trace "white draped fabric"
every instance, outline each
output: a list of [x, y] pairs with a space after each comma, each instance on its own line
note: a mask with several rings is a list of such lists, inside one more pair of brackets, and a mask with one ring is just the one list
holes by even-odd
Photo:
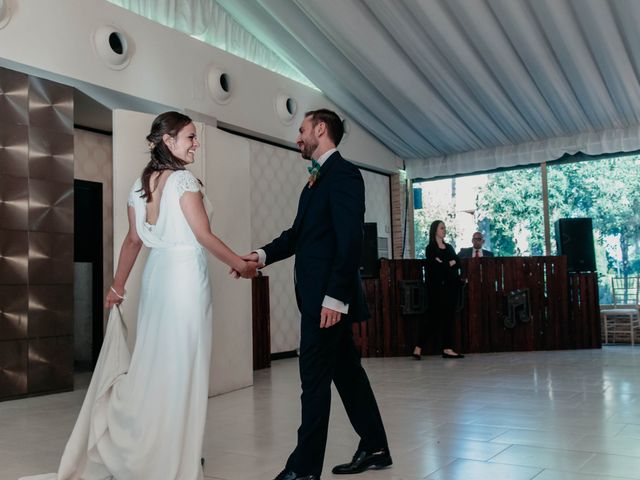
[[316, 88], [307, 78], [258, 40], [232, 18], [213, 0], [198, 1], [188, 0], [107, 0], [110, 2], [168, 27], [173, 28], [204, 42], [306, 85]]
[[196, 240], [182, 212], [179, 201], [185, 191], [199, 191], [201, 185], [189, 171], [176, 171], [168, 177], [162, 195], [158, 220], [154, 226], [146, 222], [146, 200], [140, 197], [141, 181], [137, 180], [130, 194], [129, 205], [134, 207], [137, 232], [150, 251], [142, 278], [135, 347], [130, 357], [123, 325], [117, 309], [112, 310], [103, 345], [87, 394], [72, 433], [68, 441], [57, 473], [26, 477], [21, 480], [141, 480], [145, 479], [202, 480], [203, 474], [200, 462], [207, 409], [212, 326], [211, 290], [205, 251]]
[[595, 156], [614, 153], [621, 153], [637, 151], [640, 147], [640, 125], [628, 128], [581, 134], [569, 137], [559, 137], [548, 140], [520, 144], [426, 159], [417, 159], [406, 162], [407, 177], [413, 179], [425, 179], [446, 177], [483, 172], [518, 166], [534, 165], [558, 159], [566, 154], [573, 155], [579, 153]]
[[[612, 153], [611, 148], [628, 151], [640, 149], [640, 48], [640, 1], [624, 0], [262, 0], [252, 1], [216, 0], [247, 32], [313, 81], [334, 103], [405, 161], [411, 177], [420, 178], [501, 168], [519, 164], [546, 161], [575, 150]], [[200, 31], [202, 21], [184, 13], [212, 8], [213, 0], [155, 0], [155, 10], [165, 13], [181, 11], [180, 29]]]

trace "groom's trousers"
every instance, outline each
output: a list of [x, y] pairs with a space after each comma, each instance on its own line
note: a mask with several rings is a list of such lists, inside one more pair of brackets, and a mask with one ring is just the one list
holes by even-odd
[[323, 329], [319, 328], [319, 317], [309, 316], [303, 313], [302, 322], [299, 364], [302, 392], [301, 398], [302, 408], [302, 420], [299, 428], [297, 445], [287, 462], [287, 468], [303, 475], [321, 475], [327, 439], [331, 399], [331, 382], [333, 381], [340, 395], [350, 422], [360, 438], [359, 448], [369, 452], [388, 447], [385, 430], [376, 401], [367, 376], [360, 362], [360, 357], [353, 340], [351, 323], [345, 317], [336, 325]]

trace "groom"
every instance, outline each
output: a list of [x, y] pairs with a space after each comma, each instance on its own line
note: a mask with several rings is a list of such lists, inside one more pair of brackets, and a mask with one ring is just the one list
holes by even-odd
[[319, 480], [321, 475], [327, 439], [331, 397], [331, 381], [335, 384], [352, 425], [360, 437], [359, 445], [351, 462], [333, 467], [333, 474], [355, 474], [370, 468], [383, 468], [392, 464], [385, 431], [375, 398], [352, 337], [351, 323], [366, 320], [369, 315], [364, 299], [359, 271], [359, 261], [361, 254], [365, 206], [364, 183], [359, 169], [344, 159], [336, 149], [344, 133], [342, 122], [335, 112], [322, 109], [305, 113], [296, 142], [304, 159], [312, 159], [311, 175], [300, 196], [297, 213], [292, 226], [272, 242], [246, 257], [267, 265], [295, 255], [295, 292], [301, 315], [301, 334], [299, 366], [302, 389], [302, 421], [298, 431], [297, 446], [291, 454], [284, 470], [273, 480]]

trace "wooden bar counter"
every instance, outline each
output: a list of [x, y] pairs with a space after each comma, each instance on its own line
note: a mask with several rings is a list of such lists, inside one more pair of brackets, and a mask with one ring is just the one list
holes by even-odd
[[[460, 308], [455, 317], [454, 349], [463, 353], [600, 348], [600, 321], [596, 273], [567, 273], [566, 257], [560, 256], [540, 257], [500, 257], [462, 260], [462, 277], [468, 279], [461, 291]], [[386, 260], [382, 259], [379, 278], [363, 280], [365, 294], [372, 317], [368, 322], [353, 325], [354, 337], [363, 357], [410, 355], [417, 340], [420, 322], [427, 322], [428, 339], [425, 354], [440, 354], [436, 337], [435, 319], [429, 318], [429, 312], [409, 313], [419, 308], [427, 273], [425, 260]], [[517, 303], [526, 296], [529, 301]]]

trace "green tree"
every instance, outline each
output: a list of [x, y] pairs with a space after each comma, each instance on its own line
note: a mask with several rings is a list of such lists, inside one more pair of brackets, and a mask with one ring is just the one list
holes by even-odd
[[494, 253], [501, 256], [528, 255], [542, 255], [544, 251], [544, 227], [543, 222], [541, 182], [539, 168], [500, 172], [492, 175], [486, 185], [478, 190], [476, 217], [477, 222], [487, 222], [489, 229], [488, 233]]

